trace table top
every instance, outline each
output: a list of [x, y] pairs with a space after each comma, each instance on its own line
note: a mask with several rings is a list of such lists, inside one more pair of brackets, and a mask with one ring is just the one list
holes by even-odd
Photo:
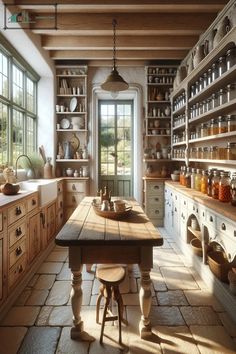
[[56, 244], [63, 246], [116, 245], [150, 246], [161, 246], [163, 243], [163, 239], [158, 231], [148, 218], [136, 200], [132, 199], [127, 200], [127, 203], [132, 206], [132, 211], [127, 217], [121, 220], [116, 220], [105, 218], [96, 214], [92, 205], [93, 197], [85, 197], [73, 213], [69, 219], [60, 231], [55, 240]]

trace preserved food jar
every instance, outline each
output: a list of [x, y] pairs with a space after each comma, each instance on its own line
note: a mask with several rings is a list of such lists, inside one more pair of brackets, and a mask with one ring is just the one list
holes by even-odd
[[207, 195], [211, 197], [212, 195], [212, 185], [213, 171], [211, 168], [208, 172], [207, 181]]
[[230, 202], [231, 197], [230, 188], [230, 180], [228, 172], [221, 172], [220, 176], [219, 187], [219, 201], [224, 202]]
[[213, 69], [209, 68], [207, 73], [208, 77], [208, 85], [210, 85], [212, 81], [212, 70]]
[[228, 142], [227, 145], [226, 152], [227, 150], [226, 155], [226, 159], [229, 160], [236, 160], [236, 142]]
[[226, 100], [227, 102], [231, 102], [230, 101], [235, 99], [236, 97], [236, 84], [233, 83], [228, 85], [227, 84]]
[[209, 151], [208, 147], [203, 147], [203, 153], [202, 158], [205, 159], [209, 159]]
[[212, 120], [211, 118], [210, 127], [210, 135], [214, 135], [218, 134], [218, 128], [216, 120], [213, 118]]
[[219, 101], [217, 93], [213, 93], [212, 96], [212, 109], [213, 109], [219, 106]]
[[231, 204], [234, 206], [236, 206], [236, 173], [235, 171], [232, 175], [231, 181], [230, 184], [231, 200]]
[[190, 169], [188, 166], [187, 169], [185, 177], [185, 184], [184, 184], [187, 188], [191, 188], [191, 174]]
[[235, 131], [236, 129], [236, 115], [229, 115], [228, 114], [227, 119], [228, 132]]
[[200, 191], [201, 191], [201, 179], [202, 175], [201, 174], [201, 170], [199, 169], [196, 170], [195, 181], [195, 190]]
[[204, 137], [206, 137], [208, 135], [207, 128], [207, 124], [206, 123], [202, 123], [201, 126], [201, 135], [199, 136]]
[[207, 194], [207, 192], [208, 178], [207, 171], [203, 170], [202, 172], [201, 183], [201, 192], [205, 194]]
[[236, 47], [233, 47], [229, 49], [226, 53], [226, 67], [228, 71], [232, 66], [234, 66], [236, 63]]
[[218, 150], [217, 146], [211, 146], [210, 149], [210, 159], [214, 160], [217, 159], [218, 155], [217, 157], [218, 154], [218, 151], [216, 150]]
[[219, 78], [225, 71], [226, 73], [226, 58], [223, 56], [219, 58], [218, 63], [218, 74]]
[[222, 134], [227, 132], [227, 122], [225, 118], [226, 117], [220, 116], [218, 118], [218, 134]]
[[227, 97], [226, 90], [224, 89], [220, 89], [218, 96], [219, 96], [219, 104], [220, 106], [227, 102]]
[[206, 71], [203, 75], [204, 88], [206, 88], [208, 85], [208, 75]]
[[185, 181], [186, 166], [185, 168], [185, 166], [181, 166], [180, 177], [180, 184], [183, 185], [184, 185]]
[[211, 182], [212, 196], [214, 199], [218, 199], [219, 197], [219, 179], [220, 181], [219, 171], [215, 170], [213, 173], [213, 177]]
[[192, 168], [191, 173], [191, 188], [194, 189], [195, 189], [195, 183], [196, 169], [194, 168]]
[[217, 63], [213, 63], [212, 66], [212, 82], [218, 78], [218, 67]]
[[199, 91], [202, 91], [204, 88], [204, 81], [203, 77], [199, 77]]

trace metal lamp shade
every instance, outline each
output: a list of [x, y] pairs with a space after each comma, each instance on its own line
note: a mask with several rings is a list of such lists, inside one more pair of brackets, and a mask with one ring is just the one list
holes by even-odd
[[116, 68], [113, 68], [110, 74], [107, 78], [106, 80], [101, 86], [102, 89], [107, 91], [116, 92], [127, 90], [129, 86], [127, 82], [120, 76]]

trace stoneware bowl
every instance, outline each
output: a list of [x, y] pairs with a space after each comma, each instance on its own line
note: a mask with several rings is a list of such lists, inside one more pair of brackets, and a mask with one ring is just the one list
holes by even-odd
[[5, 184], [1, 186], [1, 190], [3, 194], [8, 195], [14, 195], [18, 193], [20, 189], [20, 185], [16, 184], [6, 183]]
[[178, 182], [180, 179], [180, 175], [178, 174], [171, 174], [171, 179], [174, 181]]

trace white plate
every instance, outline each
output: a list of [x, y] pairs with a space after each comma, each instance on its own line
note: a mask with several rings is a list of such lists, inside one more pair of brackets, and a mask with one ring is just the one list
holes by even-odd
[[78, 98], [74, 97], [70, 100], [70, 111], [73, 112], [74, 112], [77, 106], [77, 99]]
[[63, 118], [60, 122], [60, 125], [62, 129], [68, 129], [70, 126], [70, 122], [67, 118]]

